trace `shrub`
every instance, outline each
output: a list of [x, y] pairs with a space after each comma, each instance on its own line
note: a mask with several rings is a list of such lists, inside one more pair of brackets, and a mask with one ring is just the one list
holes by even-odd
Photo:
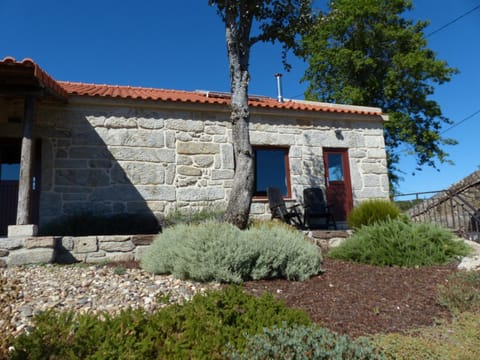
[[283, 302], [274, 299], [272, 295], [265, 294], [258, 298], [246, 294], [238, 287], [227, 287], [221, 291], [208, 292], [204, 295], [197, 295], [188, 303], [166, 307], [153, 314], [149, 314], [141, 310], [126, 310], [114, 317], [103, 313], [98, 315], [88, 314], [76, 315], [72, 312], [64, 313], [55, 312], [50, 310], [35, 317], [35, 325], [30, 334], [24, 334], [15, 339], [12, 359], [44, 359], [49, 358], [76, 359], [223, 359], [227, 342], [239, 349], [245, 348], [246, 341], [242, 333], [256, 334], [264, 327], [271, 327], [285, 322], [290, 326], [294, 324], [307, 325], [311, 323], [306, 314], [298, 310], [288, 309]]
[[395, 219], [401, 216], [402, 214], [399, 208], [391, 201], [379, 199], [373, 199], [371, 200], [367, 200], [361, 203], [352, 210], [347, 218], [348, 225], [354, 229], [358, 229], [363, 226], [372, 224], [390, 219]]
[[85, 213], [62, 217], [40, 227], [39, 231], [39, 235], [46, 236], [77, 236], [100, 235], [119, 235], [142, 234], [157, 234], [161, 229], [158, 220], [154, 215], [148, 214], [128, 214], [106, 215], [101, 215]]
[[226, 356], [233, 360], [248, 360], [279, 359], [283, 360], [306, 359], [326, 360], [331, 359], [384, 359], [384, 357], [369, 344], [367, 340], [360, 340], [352, 341], [346, 336], [341, 336], [328, 330], [319, 327], [315, 325], [305, 326], [294, 325], [289, 327], [284, 324], [282, 327], [275, 327], [268, 329], [264, 329], [263, 333], [252, 336], [246, 335], [247, 343], [246, 348], [242, 353], [234, 350], [229, 352]]
[[244, 232], [246, 240], [254, 251], [254, 265], [248, 277], [254, 280], [278, 278], [285, 278], [291, 280], [304, 280], [320, 272], [322, 259], [318, 248], [307, 240], [302, 233], [290, 227], [281, 226], [272, 226], [268, 222], [251, 228]]
[[480, 272], [476, 271], [460, 271], [450, 276], [446, 285], [439, 286], [437, 295], [437, 299], [440, 304], [445, 306], [452, 312], [456, 314], [467, 311], [480, 313]]
[[389, 220], [361, 228], [337, 248], [332, 249], [327, 255], [332, 258], [347, 260], [374, 265], [387, 266], [405, 266], [409, 267], [427, 265], [439, 265], [451, 262], [462, 256], [469, 254], [471, 250], [464, 242], [455, 240], [453, 234], [449, 231], [432, 224], [424, 224], [406, 223], [398, 219], [396, 220]]
[[209, 221], [195, 225], [181, 224], [167, 229], [157, 237], [141, 259], [141, 264], [144, 269], [150, 272], [163, 274], [170, 273], [180, 279], [192, 279], [198, 281], [216, 281], [234, 283], [252, 279], [283, 278], [295, 280], [303, 280], [320, 272], [321, 258], [320, 254], [315, 246], [307, 241], [300, 232], [294, 232], [282, 227], [261, 226], [242, 231], [230, 224], [213, 221]]

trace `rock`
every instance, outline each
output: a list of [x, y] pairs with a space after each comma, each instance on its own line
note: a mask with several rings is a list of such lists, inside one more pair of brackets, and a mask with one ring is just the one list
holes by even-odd
[[50, 249], [37, 248], [39, 249], [18, 250], [14, 252], [10, 253], [8, 260], [8, 266], [19, 266], [29, 264], [47, 264], [52, 262], [55, 258], [54, 249], [50, 248]]
[[463, 258], [462, 259], [458, 266], [458, 269], [463, 270], [480, 270], [480, 244], [469, 240], [460, 239], [458, 240], [462, 240], [468, 245], [472, 248], [473, 252], [470, 256], [467, 256]]
[[328, 242], [328, 247], [330, 248], [334, 248], [340, 246], [346, 239], [347, 238], [339, 237], [334, 237], [336, 238], [331, 238]]
[[463, 270], [468, 270], [466, 271], [473, 270], [480, 270], [480, 255], [475, 255], [477, 256], [472, 256], [464, 257], [458, 266], [458, 269]]

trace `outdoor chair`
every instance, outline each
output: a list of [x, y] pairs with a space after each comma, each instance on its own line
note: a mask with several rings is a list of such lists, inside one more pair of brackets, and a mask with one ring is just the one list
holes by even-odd
[[[332, 226], [336, 231], [336, 224], [334, 216], [330, 207], [328, 206], [321, 188], [305, 188], [303, 192], [304, 204], [304, 223], [307, 228], [312, 229], [319, 229], [323, 228], [328, 229]], [[323, 219], [325, 220], [322, 222], [317, 221]]]
[[280, 189], [273, 187], [267, 187], [267, 195], [272, 219], [276, 218], [288, 224], [293, 225], [299, 227], [303, 227], [303, 224], [300, 209], [301, 204], [294, 204], [293, 206], [287, 207], [284, 200]]

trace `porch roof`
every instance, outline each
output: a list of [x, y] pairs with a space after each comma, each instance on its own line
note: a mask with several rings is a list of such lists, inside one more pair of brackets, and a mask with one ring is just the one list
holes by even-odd
[[65, 102], [68, 97], [68, 92], [42, 69], [32, 60], [27, 58], [21, 61], [17, 61], [11, 57], [5, 57], [0, 63], [0, 96], [22, 96], [26, 95], [45, 96], [51, 96]]
[[[200, 90], [194, 91], [186, 91], [152, 88], [98, 84], [92, 84], [73, 82], [57, 81], [52, 78], [31, 59], [26, 59], [18, 61], [11, 57], [7, 57], [0, 61], [0, 90], [3, 95], [4, 88], [9, 89], [19, 88], [36, 90], [41, 89], [47, 90], [50, 94], [66, 100], [69, 96], [81, 96], [160, 101], [206, 104], [228, 105], [230, 101], [230, 93]], [[287, 99], [283, 102], [279, 102], [275, 99], [267, 96], [249, 95], [249, 106], [260, 108], [268, 108], [280, 110], [291, 110], [315, 112], [346, 113], [359, 115], [380, 116], [384, 119], [381, 108], [335, 104]]]

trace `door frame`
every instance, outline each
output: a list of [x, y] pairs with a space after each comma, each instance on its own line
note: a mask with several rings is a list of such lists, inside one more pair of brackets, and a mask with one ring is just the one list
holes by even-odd
[[[40, 195], [41, 187], [41, 160], [42, 154], [41, 139], [34, 139], [33, 174], [32, 181], [35, 181], [35, 186], [32, 190], [32, 201], [30, 210], [30, 218], [33, 224], [38, 224], [39, 216]], [[8, 222], [8, 225], [15, 225], [17, 212], [18, 198], [17, 198], [15, 202], [16, 203], [14, 209], [13, 207], [6, 209], [0, 209], [0, 216], [4, 217], [1, 222]], [[7, 137], [0, 137], [0, 147], [15, 146], [19, 147], [19, 158], [22, 139], [21, 138]], [[11, 191], [16, 189], [18, 197], [18, 189], [19, 180], [5, 180], [5, 185], [9, 187]], [[7, 232], [0, 229], [0, 236], [8, 234]], [[9, 224], [13, 220], [3, 221], [5, 219], [15, 219], [13, 223]], [[0, 152], [0, 166], [3, 163]], [[0, 183], [4, 182], [0, 178]], [[3, 211], [6, 210], [8, 214]], [[20, 158], [18, 160], [20, 164]], [[7, 191], [9, 190], [5, 189], [3, 190]], [[12, 211], [14, 214], [12, 217]]]
[[[351, 177], [349, 161], [348, 148], [333, 148], [327, 147], [323, 149], [324, 171], [327, 202], [328, 203], [334, 205], [333, 209], [335, 212], [335, 206], [340, 206], [333, 201], [331, 192], [333, 189], [330, 185], [342, 186], [345, 191], [345, 201], [342, 206], [343, 206], [344, 220], [343, 217], [336, 220], [344, 221], [353, 208], [353, 195]], [[343, 181], [331, 180], [329, 172], [329, 164], [328, 155], [331, 154], [341, 154], [343, 175]]]

